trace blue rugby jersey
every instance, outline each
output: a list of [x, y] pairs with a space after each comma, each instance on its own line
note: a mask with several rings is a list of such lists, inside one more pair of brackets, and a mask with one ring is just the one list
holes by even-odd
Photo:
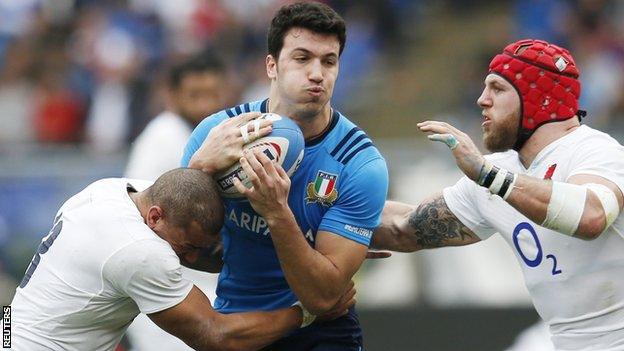
[[[291, 179], [289, 205], [305, 238], [313, 248], [317, 231], [327, 231], [368, 246], [374, 229], [379, 225], [388, 187], [388, 175], [385, 160], [365, 133], [340, 113], [334, 110], [330, 125], [324, 134], [306, 143], [303, 161]], [[224, 249], [224, 265], [219, 278], [215, 308], [221, 312], [228, 313], [255, 310], [272, 310], [292, 305], [297, 299], [289, 287], [283, 273], [265, 220], [256, 213], [246, 199], [240, 200], [225, 199], [226, 215], [222, 236]], [[184, 151], [182, 166], [187, 166], [191, 157], [199, 148], [212, 128], [224, 120], [246, 112], [254, 111], [267, 112], [267, 100], [244, 104], [215, 113], [202, 121], [193, 132]]]

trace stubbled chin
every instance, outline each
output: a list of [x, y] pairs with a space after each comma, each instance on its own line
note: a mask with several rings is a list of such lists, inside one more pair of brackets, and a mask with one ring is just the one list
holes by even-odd
[[321, 104], [317, 101], [316, 102], [312, 101], [305, 101], [307, 102], [302, 102], [298, 105], [297, 110], [297, 114], [298, 113], [300, 118], [312, 118], [316, 116], [320, 111], [321, 113], [322, 108]]
[[323, 99], [320, 98], [322, 97], [312, 97], [307, 99], [302, 102], [302, 105], [304, 105], [306, 109], [313, 110], [318, 110], [322, 109], [322, 107], [326, 105], [327, 101]]
[[486, 149], [487, 150], [491, 152], [492, 152], [489, 141], [488, 137], [485, 134], [482, 139], [483, 144]]
[[488, 132], [484, 131], [483, 140], [483, 144], [488, 151], [493, 152], [497, 152], [501, 151], [500, 149], [500, 145], [495, 145], [496, 140], [493, 140], [493, 136]]
[[484, 145], [488, 145], [488, 141], [489, 141], [491, 136], [489, 132], [483, 128], [482, 127], [483, 137], [482, 135], [482, 140]]
[[514, 146], [512, 145], [507, 145], [508, 141], [504, 140], [497, 140], [490, 138], [484, 136], [483, 141], [483, 143], [485, 147], [489, 152], [493, 153], [500, 152], [504, 152], [509, 150]]
[[318, 95], [308, 95], [307, 103], [313, 103], [317, 104], [320, 103], [321, 99], [322, 96]]

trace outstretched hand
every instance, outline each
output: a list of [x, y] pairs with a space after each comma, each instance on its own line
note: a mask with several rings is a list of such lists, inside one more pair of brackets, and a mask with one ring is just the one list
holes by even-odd
[[421, 132], [430, 133], [428, 136], [429, 140], [442, 142], [450, 148], [458, 166], [463, 173], [471, 179], [475, 181], [477, 180], [485, 159], [469, 136], [448, 123], [436, 121], [427, 121], [416, 124]]
[[259, 112], [249, 112], [228, 119], [211, 129], [201, 146], [192, 157], [189, 163], [189, 167], [200, 169], [208, 174], [212, 174], [226, 169], [239, 160], [242, 155], [244, 145], [268, 134], [272, 132], [272, 121], [268, 119], [257, 120], [261, 113]]

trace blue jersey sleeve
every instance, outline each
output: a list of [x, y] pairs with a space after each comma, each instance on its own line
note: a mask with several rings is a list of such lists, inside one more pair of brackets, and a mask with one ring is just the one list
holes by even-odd
[[388, 172], [384, 158], [379, 157], [369, 161], [342, 179], [340, 184], [337, 202], [326, 212], [317, 230], [331, 232], [368, 246], [371, 240], [373, 232], [380, 223], [380, 218], [387, 194], [388, 186]]
[[228, 118], [227, 114], [223, 110], [206, 118], [195, 128], [190, 137], [185, 147], [183, 155], [181, 162], [181, 167], [188, 167], [191, 158], [194, 154], [201, 146], [211, 129], [222, 122]]

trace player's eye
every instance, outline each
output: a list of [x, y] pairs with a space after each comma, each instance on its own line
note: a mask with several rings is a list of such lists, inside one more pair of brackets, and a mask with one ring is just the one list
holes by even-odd
[[296, 61], [302, 63], [306, 61], [307, 61], [307, 57], [303, 56], [298, 56], [293, 59]]
[[499, 93], [503, 91], [503, 90], [500, 86], [496, 85], [492, 85], [494, 86], [491, 86], [492, 91], [496, 92], [494, 93]]

